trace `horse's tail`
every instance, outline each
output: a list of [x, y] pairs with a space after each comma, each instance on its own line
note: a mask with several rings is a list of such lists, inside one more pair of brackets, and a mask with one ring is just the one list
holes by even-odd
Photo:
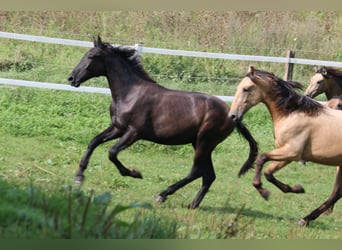
[[254, 161], [255, 161], [258, 154], [258, 144], [253, 137], [249, 131], [246, 127], [242, 122], [243, 121], [237, 121], [236, 124], [237, 131], [248, 141], [250, 148], [250, 150], [248, 158], [240, 170], [238, 174], [238, 177], [242, 177], [240, 176], [244, 174], [251, 168], [253, 168]]

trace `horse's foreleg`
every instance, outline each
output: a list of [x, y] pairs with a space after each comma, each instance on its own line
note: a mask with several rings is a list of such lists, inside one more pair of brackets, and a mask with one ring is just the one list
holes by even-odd
[[84, 180], [84, 176], [83, 173], [87, 167], [91, 156], [94, 150], [101, 144], [110, 140], [112, 140], [116, 138], [120, 135], [120, 132], [113, 124], [107, 128], [99, 134], [94, 137], [90, 142], [88, 145], [87, 151], [86, 152], [82, 158], [80, 162], [78, 171], [77, 172], [75, 181], [76, 183], [80, 183]]
[[131, 145], [138, 140], [138, 139], [137, 135], [135, 131], [127, 131], [119, 140], [109, 151], [109, 158], [115, 165], [119, 171], [122, 176], [130, 176], [134, 178], [142, 178], [142, 176], [140, 172], [134, 169], [132, 170], [127, 169], [118, 159], [117, 157], [118, 153]]
[[298, 223], [299, 225], [304, 226], [310, 225], [309, 224], [309, 222], [316, 219], [318, 217], [323, 213], [333, 208], [334, 204], [342, 197], [342, 170], [340, 165], [337, 169], [337, 173], [336, 175], [334, 187], [332, 193], [328, 199], [316, 209], [311, 212], [310, 214], [301, 219]]
[[261, 177], [262, 168], [265, 163], [265, 162], [269, 161], [267, 154], [261, 154], [256, 161], [256, 170], [255, 175], [253, 181], [253, 185], [258, 191], [262, 196], [264, 198], [267, 200], [269, 196], [269, 192], [268, 190], [263, 188], [262, 186]]
[[268, 199], [269, 195], [269, 191], [262, 187], [261, 177], [262, 169], [263, 165], [268, 161], [280, 161], [272, 164], [266, 171], [265, 175], [267, 179], [283, 191], [288, 190], [294, 191], [297, 193], [304, 192], [304, 189], [300, 185], [294, 186], [296, 187], [291, 187], [282, 183], [276, 179], [274, 177], [272, 173], [280, 169], [285, 166], [291, 161], [296, 159], [297, 153], [295, 149], [288, 144], [288, 145], [273, 150], [267, 153], [261, 154], [258, 158], [256, 162], [256, 173], [253, 182], [254, 186], [262, 196], [263, 198]]
[[300, 185], [296, 185], [292, 187], [288, 185], [281, 182], [274, 177], [273, 174], [274, 173], [284, 167], [290, 162], [288, 161], [282, 161], [280, 162], [272, 162], [272, 164], [267, 167], [264, 173], [266, 179], [276, 186], [282, 191], [285, 193], [291, 192], [294, 193], [303, 193], [305, 192], [304, 188]]

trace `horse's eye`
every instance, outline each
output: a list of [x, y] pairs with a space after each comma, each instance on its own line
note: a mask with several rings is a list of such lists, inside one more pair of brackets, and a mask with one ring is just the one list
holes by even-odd
[[250, 89], [248, 88], [243, 88], [243, 92], [246, 93], [250, 92]]

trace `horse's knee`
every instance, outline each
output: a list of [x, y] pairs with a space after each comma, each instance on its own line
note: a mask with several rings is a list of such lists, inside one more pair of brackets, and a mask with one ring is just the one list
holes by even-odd
[[264, 153], [265, 154], [262, 154], [257, 158], [256, 163], [257, 166], [260, 167], [267, 161], [269, 160], [269, 159], [268, 155]]

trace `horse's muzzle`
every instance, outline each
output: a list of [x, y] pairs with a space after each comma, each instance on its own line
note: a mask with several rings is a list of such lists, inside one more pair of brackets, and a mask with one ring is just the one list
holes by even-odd
[[233, 120], [235, 122], [241, 122], [242, 121], [242, 117], [240, 117], [235, 113], [229, 113], [229, 118]]
[[74, 76], [70, 75], [68, 78], [68, 82], [69, 82], [71, 86], [75, 87], [79, 87], [80, 85], [80, 83], [76, 81], [75, 80]]

